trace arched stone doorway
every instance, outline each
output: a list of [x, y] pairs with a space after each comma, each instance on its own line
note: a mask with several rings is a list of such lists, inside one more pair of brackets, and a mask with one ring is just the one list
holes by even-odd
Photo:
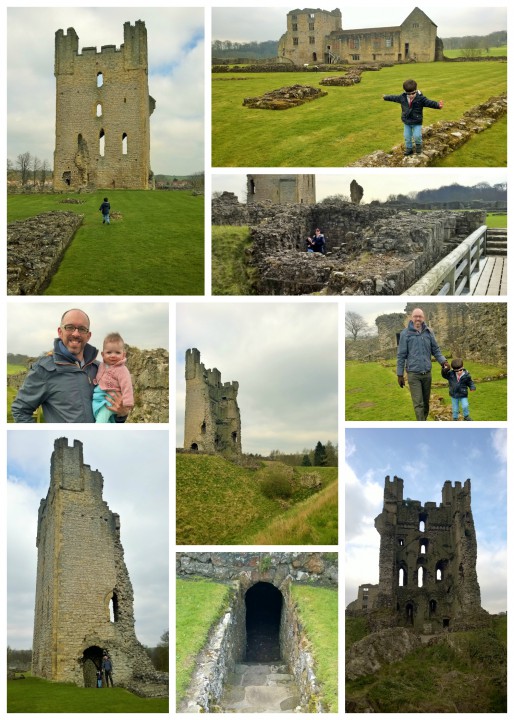
[[101, 669], [103, 652], [102, 648], [95, 646], [91, 646], [85, 650], [82, 657], [83, 667], [84, 687], [96, 687], [97, 679], [97, 671]]
[[246, 662], [276, 662], [281, 660], [280, 641], [280, 628], [283, 599], [282, 593], [275, 586], [268, 582], [258, 582], [247, 590], [245, 597], [246, 617]]

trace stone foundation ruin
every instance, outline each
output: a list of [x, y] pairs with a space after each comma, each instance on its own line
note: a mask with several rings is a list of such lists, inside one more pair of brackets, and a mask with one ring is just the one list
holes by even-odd
[[[218, 198], [213, 204], [213, 224], [232, 218], [249, 224], [252, 242], [247, 261], [252, 270], [254, 295], [291, 295], [314, 294], [339, 295], [398, 295], [406, 290], [475, 230], [485, 224], [486, 214], [483, 210], [460, 212], [443, 211], [421, 214], [408, 210], [400, 211], [385, 204], [358, 205], [330, 198], [314, 205], [274, 205], [254, 202], [243, 212], [230, 197], [230, 203]], [[326, 255], [306, 252], [306, 239], [318, 226], [326, 237]]]
[[32, 668], [34, 676], [85, 687], [96, 687], [96, 672], [101, 667], [102, 655], [107, 650], [112, 660], [117, 684], [145, 697], [166, 697], [168, 693], [168, 675], [155, 671], [145, 650], [136, 638], [134, 626], [133, 589], [125, 563], [120, 534], [120, 519], [102, 498], [103, 476], [83, 463], [83, 445], [77, 440], [69, 447], [67, 438], [59, 438], [55, 443], [51, 460], [50, 483], [47, 497], [40, 502], [36, 545], [38, 552]]
[[[285, 669], [294, 676], [299, 694], [299, 705], [311, 712], [325, 712], [319, 698], [319, 689], [314, 669], [314, 661], [290, 589], [292, 583], [301, 582], [328, 587], [337, 587], [338, 576], [337, 559], [335, 553], [293, 553], [283, 552], [261, 553], [200, 553], [178, 552], [177, 557], [177, 576], [184, 579], [200, 576], [233, 585], [228, 609], [212, 632], [207, 645], [198, 658], [195, 673], [179, 712], [207, 712], [220, 711], [219, 704], [222, 697], [224, 684], [239, 662], [252, 662], [252, 641], [256, 642], [260, 659], [263, 645], [272, 652], [269, 661], [279, 666], [283, 664]], [[265, 641], [258, 638], [261, 631], [266, 634]]]

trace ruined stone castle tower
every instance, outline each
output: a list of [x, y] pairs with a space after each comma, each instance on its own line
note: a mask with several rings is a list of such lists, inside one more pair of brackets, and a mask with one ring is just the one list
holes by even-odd
[[395, 476], [391, 481], [388, 475], [385, 479], [383, 511], [375, 520], [375, 526], [380, 535], [379, 582], [375, 608], [388, 608], [395, 617], [397, 625], [412, 626], [419, 631], [433, 632], [443, 628], [465, 627], [473, 618], [482, 613], [480, 591], [476, 573], [477, 543], [471, 507], [471, 483], [469, 479], [462, 483], [446, 481], [442, 489], [442, 501], [438, 506], [434, 501], [421, 505], [420, 501], [403, 498], [403, 480]]
[[278, 204], [290, 203], [295, 204], [316, 204], [315, 175], [278, 175], [260, 174], [258, 175], [247, 175], [247, 205], [256, 202], [269, 201]]
[[186, 397], [185, 420], [184, 449], [213, 453], [228, 451], [241, 454], [241, 424], [240, 413], [237, 402], [238, 382], [221, 383], [221, 373], [216, 368], [207, 370], [201, 362], [199, 349], [194, 348], [186, 351]]
[[78, 52], [78, 37], [74, 28], [68, 28], [66, 35], [61, 28], [55, 35], [56, 119], [56, 141], [54, 157], [54, 186], [55, 190], [77, 189], [83, 187], [148, 189], [151, 183], [150, 154], [150, 116], [155, 107], [155, 100], [149, 96], [148, 82], [147, 33], [144, 21], [137, 20], [133, 26], [128, 22], [124, 23], [124, 42], [118, 50], [115, 45], [102, 46], [99, 53], [95, 47], [82, 48], [82, 54]]
[[50, 487], [46, 498], [41, 501], [39, 510], [37, 540], [38, 555], [32, 669], [33, 675], [51, 680], [74, 683], [80, 686], [96, 687], [96, 670], [101, 666], [102, 652], [107, 650], [113, 662], [116, 684], [132, 689], [137, 686], [141, 694], [162, 694], [154, 684], [151, 692], [145, 693], [144, 682], [155, 683], [159, 681], [147, 654], [135, 636], [132, 586], [124, 560], [124, 553], [120, 538], [120, 520], [102, 498], [103, 476], [83, 463], [83, 445], [76, 440], [70, 448], [66, 437], [55, 440], [51, 463]]

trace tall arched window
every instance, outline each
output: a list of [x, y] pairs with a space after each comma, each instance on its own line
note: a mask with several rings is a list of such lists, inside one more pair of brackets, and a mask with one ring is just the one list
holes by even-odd
[[99, 153], [101, 157], [104, 157], [105, 153], [105, 134], [103, 129], [102, 128], [99, 134]]
[[419, 567], [418, 570], [417, 574], [418, 578], [418, 586], [419, 588], [423, 587], [424, 571], [423, 567]]
[[405, 572], [403, 568], [400, 568], [399, 571], [398, 578], [398, 582], [399, 586], [405, 586]]
[[128, 141], [127, 134], [125, 133], [123, 133], [122, 138], [122, 154], [125, 155], [127, 154], [128, 146]]
[[97, 117], [101, 117], [102, 115], [102, 105], [101, 103], [97, 103], [96, 110], [96, 115]]

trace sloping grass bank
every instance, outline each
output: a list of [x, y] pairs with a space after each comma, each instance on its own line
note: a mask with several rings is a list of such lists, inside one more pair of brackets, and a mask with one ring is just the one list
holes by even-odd
[[[204, 293], [204, 198], [188, 192], [123, 190], [107, 191], [101, 190], [89, 194], [49, 195], [8, 195], [8, 222], [27, 218], [48, 211], [70, 211], [85, 215], [83, 223], [77, 232], [47, 290], [44, 295], [198, 295]], [[111, 204], [111, 213], [121, 213], [121, 219], [111, 218], [111, 225], [103, 225], [99, 208], [106, 194]], [[65, 204], [60, 201], [67, 197], [85, 200], [83, 204]]]
[[306, 586], [292, 584], [291, 591], [293, 597], [297, 603], [300, 616], [307, 635], [312, 644], [312, 649], [317, 675], [322, 688], [321, 698], [327, 707], [327, 711], [335, 714], [338, 710], [338, 594], [336, 589]]
[[176, 688], [177, 710], [191, 680], [195, 665], [195, 660], [197, 655], [206, 643], [210, 629], [226, 609], [229, 596], [229, 590], [228, 586], [202, 579], [184, 580], [177, 578], [176, 583]]

